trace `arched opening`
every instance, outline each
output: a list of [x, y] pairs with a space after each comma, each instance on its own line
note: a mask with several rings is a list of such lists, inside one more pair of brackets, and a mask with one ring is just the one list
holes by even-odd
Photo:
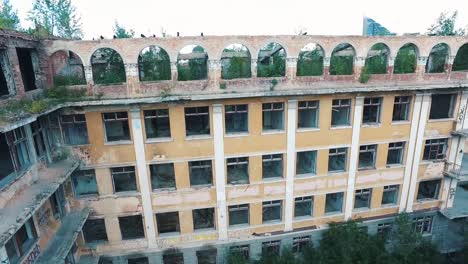
[[377, 43], [372, 46], [367, 55], [365, 62], [365, 72], [369, 74], [387, 74], [388, 59], [390, 52], [388, 46], [382, 43]]
[[208, 59], [208, 55], [201, 46], [197, 45], [188, 45], [181, 49], [178, 55], [177, 63], [178, 77], [178, 81], [200, 80], [207, 79], [208, 73], [208, 64], [207, 66]]
[[323, 48], [319, 45], [315, 43], [309, 43], [301, 49], [298, 57], [297, 68], [297, 76], [318, 76], [323, 75], [323, 63], [324, 53]]
[[139, 78], [141, 82], [148, 81], [152, 81], [171, 80], [171, 72], [170, 59], [168, 53], [163, 49], [157, 46], [151, 45], [151, 46], [144, 48], [140, 53], [138, 58]]
[[433, 47], [428, 57], [425, 69], [426, 74], [427, 73], [440, 73], [445, 72], [448, 58], [449, 50], [448, 45], [447, 45], [443, 43], [439, 43]]
[[453, 63], [452, 70], [455, 71], [468, 71], [468, 43], [467, 43], [462, 46], [461, 46], [457, 52], [456, 56]]
[[222, 79], [251, 78], [251, 55], [247, 47], [241, 44], [230, 44], [223, 50], [221, 58], [221, 75]]
[[404, 45], [398, 50], [398, 52], [394, 62], [394, 74], [399, 74], [414, 73], [416, 70], [417, 63], [418, 49], [415, 44], [410, 43], [408, 43]]
[[345, 43], [341, 43], [333, 50], [330, 61], [330, 70], [329, 68], [330, 75], [352, 75], [353, 71], [355, 51], [352, 45]]
[[122, 58], [118, 52], [113, 49], [109, 48], [100, 48], [94, 52], [91, 58], [91, 62], [93, 75], [93, 79], [95, 84], [118, 84], [126, 82], [126, 76], [124, 64]]
[[273, 42], [266, 45], [260, 49], [258, 57], [257, 66], [257, 77], [278, 77], [285, 76], [286, 68], [286, 53], [284, 48], [280, 44]]
[[87, 83], [85, 78], [83, 64], [79, 56], [73, 52], [68, 50], [61, 50], [52, 54], [50, 59], [54, 85], [56, 86], [83, 85]]

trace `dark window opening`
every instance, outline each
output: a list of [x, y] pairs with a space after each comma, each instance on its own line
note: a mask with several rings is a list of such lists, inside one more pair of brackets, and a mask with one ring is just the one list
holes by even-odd
[[351, 100], [352, 99], [336, 99], [332, 101], [332, 121], [331, 123], [332, 127], [337, 126], [346, 126], [350, 125]]
[[391, 165], [402, 164], [403, 162], [403, 157], [405, 145], [405, 142], [395, 142], [393, 143], [389, 143], [388, 149], [387, 164], [387, 165]]
[[468, 71], [468, 43], [467, 43], [462, 46], [461, 46], [457, 52], [456, 56], [453, 63], [452, 70], [453, 71]]
[[262, 203], [263, 207], [262, 212], [262, 219], [263, 223], [265, 223], [273, 221], [281, 221], [282, 219], [282, 202], [281, 200], [278, 200], [274, 201], [270, 201], [264, 202]]
[[144, 113], [145, 124], [146, 138], [170, 138], [171, 136], [170, 126], [169, 111], [168, 109], [159, 109], [157, 110], [145, 110]]
[[128, 258], [127, 261], [128, 264], [149, 264], [149, 262], [148, 257], [137, 257], [135, 258]]
[[328, 171], [331, 172], [341, 172], [346, 171], [346, 170], [347, 148], [339, 148], [335, 149], [330, 149], [329, 152]]
[[377, 233], [385, 238], [389, 237], [393, 229], [393, 223], [381, 223], [383, 224], [378, 224], [377, 231]]
[[174, 163], [168, 163], [166, 164], [154, 164], [150, 165], [150, 171], [152, 188], [153, 190], [158, 189], [175, 189], [176, 187], [174, 167]]
[[210, 120], [209, 107], [189, 107], [185, 109], [185, 118], [186, 132], [186, 136], [209, 135], [210, 135]]
[[262, 158], [262, 175], [263, 179], [272, 178], [282, 178], [283, 176], [283, 154], [271, 154], [269, 155], [263, 155]]
[[66, 144], [73, 145], [79, 145], [88, 144], [88, 134], [87, 127], [86, 118], [84, 114], [77, 114], [73, 115], [64, 115], [60, 116], [60, 122], [62, 130], [63, 137]]
[[269, 256], [273, 255], [280, 256], [281, 242], [280, 240], [276, 240], [274, 241], [262, 242], [262, 255], [266, 255]]
[[143, 220], [141, 215], [136, 215], [132, 216], [118, 217], [119, 224], [121, 235], [123, 240], [133, 239], [144, 238], [145, 236], [144, 231]]
[[259, 52], [257, 64], [257, 77], [278, 77], [285, 76], [286, 70], [286, 53], [284, 49], [281, 45], [277, 43], [271, 42], [261, 48]]
[[116, 51], [110, 48], [100, 48], [94, 52], [91, 58], [91, 61], [93, 76], [94, 83], [99, 85], [100, 84], [106, 85], [107, 84], [120, 84], [126, 82], [126, 75], [124, 63], [120, 54]]
[[177, 61], [178, 81], [202, 80], [207, 79], [208, 75], [208, 55], [202, 47], [197, 45], [188, 45], [181, 49], [178, 55]]
[[36, 82], [34, 67], [32, 59], [32, 54], [31, 54], [33, 50], [25, 48], [16, 48], [17, 56], [18, 56], [19, 66], [25, 91], [31, 91], [37, 89]]
[[312, 151], [297, 152], [296, 171], [296, 175], [315, 174], [316, 172], [317, 152], [316, 150]]
[[170, 233], [180, 232], [179, 213], [177, 212], [168, 212], [164, 213], [158, 213], [157, 212], [156, 217], [158, 232], [159, 234]]
[[51, 55], [50, 60], [50, 69], [53, 76], [53, 82], [55, 86], [83, 85], [87, 84], [86, 83], [83, 64], [79, 56], [71, 51], [65, 50], [60, 50]]
[[206, 249], [200, 250], [196, 252], [197, 260], [197, 264], [216, 264], [217, 262], [217, 249], [215, 248], [208, 248], [210, 249]]
[[425, 68], [425, 72], [428, 73], [441, 73], [445, 72], [448, 59], [449, 55], [449, 49], [447, 45], [442, 43], [440, 43], [433, 47], [428, 57], [427, 62]]
[[312, 216], [313, 214], [313, 198], [312, 196], [309, 196], [305, 197], [299, 197], [295, 198], [295, 203], [294, 216], [297, 217]]
[[394, 99], [394, 105], [392, 117], [392, 121], [405, 121], [409, 120], [409, 113], [411, 102], [411, 97], [409, 96], [396, 96]]
[[262, 106], [262, 111], [263, 131], [276, 130], [283, 130], [284, 128], [284, 103], [264, 103]]
[[6, 181], [8, 176], [12, 175], [15, 171], [15, 169], [9, 147], [6, 140], [6, 134], [0, 134], [0, 156], [2, 157], [0, 160], [0, 186], [4, 185], [3, 181]]
[[359, 189], [361, 190], [356, 190], [355, 193], [354, 209], [370, 208], [371, 199], [372, 195], [372, 189]]
[[231, 44], [226, 47], [223, 51], [221, 58], [221, 75], [222, 79], [224, 79], [249, 78], [251, 77], [251, 56], [249, 50], [244, 45], [240, 44]]
[[[10, 93], [7, 81], [5, 77], [5, 70], [2, 68], [6, 66], [1, 63], [0, 64], [0, 97], [10, 95]], [[1, 56], [0, 58], [0, 60], [2, 60]], [[1, 52], [0, 54], [1, 55]]]
[[397, 204], [398, 197], [399, 191], [399, 185], [389, 185], [384, 187], [381, 205], [393, 205]]
[[128, 119], [128, 112], [116, 112], [114, 113], [103, 113], [103, 118], [105, 129], [106, 142], [121, 141], [125, 141], [130, 140], [130, 133]]
[[353, 73], [355, 50], [350, 44], [346, 43], [342, 43], [337, 46], [333, 51], [330, 60], [330, 65], [329, 69], [330, 75], [352, 75]]
[[226, 134], [240, 133], [244, 133], [248, 132], [248, 105], [247, 104], [243, 105], [225, 105], [225, 120]]
[[438, 199], [440, 190], [441, 180], [432, 180], [428, 181], [424, 181], [419, 183], [417, 198], [418, 201], [425, 200], [429, 200]]
[[431, 98], [431, 105], [429, 119], [439, 119], [452, 118], [454, 110], [455, 104], [456, 95], [454, 94], [433, 94]]
[[183, 253], [179, 251], [176, 249], [170, 249], [163, 252], [163, 264], [184, 264], [184, 260]]
[[310, 236], [303, 236], [299, 237], [294, 237], [293, 240], [293, 245], [292, 250], [294, 254], [302, 253], [305, 249], [309, 247], [311, 243], [310, 238]]
[[298, 103], [298, 128], [317, 128], [318, 126], [319, 101], [302, 101]]
[[325, 212], [327, 214], [342, 213], [343, 207], [343, 201], [344, 193], [342, 192], [338, 192], [340, 193], [332, 193], [326, 194], [326, 197]]
[[192, 211], [193, 221], [193, 225], [195, 230], [202, 229], [212, 229], [215, 227], [214, 220], [215, 222], [214, 216], [215, 216], [214, 212], [214, 208], [205, 208], [203, 209], [196, 209]]
[[72, 179], [74, 190], [77, 197], [98, 195], [98, 188], [96, 179], [95, 170], [93, 169], [89, 169], [85, 170], [78, 170], [73, 173], [71, 177]]
[[227, 183], [230, 184], [248, 184], [249, 182], [249, 158], [247, 157], [240, 157], [238, 158], [228, 158], [227, 161]]
[[323, 75], [323, 64], [324, 54], [323, 50], [321, 46], [315, 43], [309, 43], [301, 49], [298, 59], [297, 64], [297, 76], [319, 76]]
[[364, 100], [363, 115], [363, 124], [373, 124], [380, 123], [380, 115], [382, 100], [382, 98], [365, 98]]
[[37, 234], [33, 220], [30, 218], [13, 236], [6, 244], [5, 246], [7, 253], [8, 259], [10, 263], [18, 263], [21, 257], [22, 257], [30, 250], [37, 238]]
[[442, 138], [440, 139], [429, 139], [425, 141], [425, 145], [423, 157], [423, 160], [427, 160], [434, 161], [441, 160], [445, 159], [447, 150], [448, 140], [447, 138]]
[[141, 82], [150, 81], [171, 80], [172, 76], [171, 70], [170, 59], [168, 53], [163, 49], [157, 46], [151, 45], [151, 46], [144, 48], [140, 53], [138, 58], [139, 78]]
[[47, 152], [45, 137], [44, 132], [44, 127], [42, 122], [40, 121], [36, 121], [32, 123], [31, 124], [31, 128], [33, 141], [36, 153], [38, 160], [44, 160], [46, 156]]
[[190, 182], [191, 186], [208, 185], [212, 185], [212, 162], [211, 160], [208, 160], [204, 161], [193, 161], [189, 162], [189, 172]]
[[84, 238], [87, 244], [88, 243], [99, 242], [108, 241], [108, 239], [105, 224], [105, 220], [103, 219], [88, 219], [85, 223], [83, 227], [83, 232]]
[[229, 206], [228, 210], [229, 212], [229, 226], [240, 225], [245, 224], [249, 224], [249, 205], [247, 204], [240, 204], [242, 205], [237, 205]]
[[63, 185], [60, 185], [58, 189], [53, 194], [49, 199], [54, 217], [57, 219], [61, 219], [65, 216], [67, 212], [65, 206], [66, 208], [67, 199], [66, 201], [65, 195], [65, 191]]
[[116, 193], [120, 192], [137, 191], [136, 179], [134, 166], [128, 166], [126, 167], [121, 167], [111, 168], [111, 175], [113, 180], [114, 192]]
[[377, 155], [377, 145], [363, 145], [365, 146], [360, 146], [359, 159], [358, 169], [374, 169]]

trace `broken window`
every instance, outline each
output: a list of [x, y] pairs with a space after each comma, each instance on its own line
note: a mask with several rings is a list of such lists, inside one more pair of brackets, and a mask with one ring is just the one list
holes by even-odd
[[189, 170], [190, 182], [191, 186], [206, 185], [212, 185], [212, 161], [210, 160], [207, 160], [203, 161], [193, 161], [189, 162]]
[[321, 46], [315, 43], [309, 43], [301, 49], [298, 59], [297, 64], [297, 76], [319, 76], [323, 75], [323, 64], [324, 52]]
[[388, 186], [384, 186], [382, 200], [381, 204], [384, 205], [393, 205], [397, 204], [398, 197], [399, 191], [399, 185], [386, 185]]
[[326, 194], [326, 197], [325, 212], [327, 214], [342, 213], [343, 207], [343, 198], [344, 194], [343, 192], [339, 192], [337, 193], [332, 193]]
[[422, 217], [417, 217], [412, 220], [412, 226], [413, 232], [414, 232], [422, 234], [429, 234], [432, 232], [433, 216], [426, 216]]
[[396, 96], [394, 99], [394, 106], [393, 110], [392, 121], [405, 121], [409, 120], [409, 113], [411, 101], [411, 97], [409, 96]]
[[83, 233], [86, 243], [91, 243], [108, 241], [108, 239], [105, 224], [105, 220], [103, 219], [87, 219], [83, 227]]
[[0, 134], [0, 155], [3, 159], [0, 159], [0, 187], [4, 185], [7, 181], [9, 177], [7, 177], [11, 175], [15, 172], [15, 168], [13, 164], [13, 160], [11, 155], [10, 154], [10, 149], [7, 143], [6, 136], [6, 134]]
[[296, 254], [301, 253], [310, 246], [311, 242], [310, 240], [310, 236], [301, 236], [299, 237], [294, 237], [293, 240], [292, 252]]
[[93, 169], [87, 169], [85, 170], [78, 170], [74, 172], [73, 172], [71, 176], [76, 197], [91, 196], [98, 195], [98, 189], [96, 179], [95, 170]]
[[54, 53], [50, 58], [50, 65], [53, 76], [54, 86], [81, 85], [87, 84], [86, 83], [83, 64], [79, 56], [71, 51], [65, 50], [61, 50]]
[[247, 103], [242, 105], [225, 105], [225, 122], [226, 134], [243, 133], [248, 132], [248, 107]]
[[19, 261], [24, 255], [28, 253], [32, 246], [34, 246], [38, 236], [37, 236], [36, 228], [33, 221], [31, 217], [13, 236], [5, 245], [6, 252], [8, 257], [9, 263], [19, 263]]
[[24, 48], [16, 48], [16, 50], [18, 58], [19, 66], [25, 91], [31, 91], [37, 89], [36, 82], [35, 71], [32, 58], [32, 54], [33, 50], [32, 49]]
[[317, 150], [313, 150], [315, 151], [309, 151], [297, 152], [296, 169], [296, 175], [312, 174], [316, 174]]
[[284, 128], [284, 103], [279, 102], [277, 103], [263, 103], [262, 108], [263, 131], [274, 130], [283, 130]]
[[295, 206], [294, 215], [295, 217], [299, 217], [312, 216], [313, 214], [313, 197], [311, 196], [307, 196], [305, 197], [299, 197], [295, 198]]
[[372, 46], [367, 55], [364, 68], [365, 73], [370, 74], [386, 74], [387, 70], [388, 58], [390, 54], [388, 46], [382, 43], [377, 43]]
[[391, 165], [402, 164], [403, 162], [403, 157], [405, 145], [405, 142], [394, 142], [389, 144], [388, 148], [387, 165]]
[[152, 81], [171, 80], [172, 75], [171, 70], [170, 59], [168, 53], [163, 49], [157, 46], [152, 45], [143, 49], [140, 53], [138, 59], [139, 79], [143, 82], [148, 81]]
[[214, 222], [215, 221], [214, 216], [214, 208], [206, 208], [202, 209], [195, 209], [192, 211], [193, 221], [194, 230], [205, 229], [212, 229], [215, 227]]
[[76, 114], [72, 115], [60, 115], [60, 123], [65, 144], [74, 145], [79, 145], [88, 144], [88, 134], [87, 127], [86, 118], [84, 114]]
[[127, 264], [149, 264], [149, 262], [148, 257], [136, 257], [134, 258], [128, 258], [127, 260]]
[[332, 102], [332, 121], [331, 123], [332, 127], [337, 126], [346, 126], [350, 125], [350, 117], [351, 103], [351, 99], [334, 99]]
[[262, 203], [263, 208], [262, 211], [262, 219], [263, 223], [267, 223], [273, 221], [281, 221], [282, 217], [282, 201], [280, 200], [276, 200], [274, 201], [267, 201]]
[[[29, 152], [28, 142], [27, 140], [26, 133], [24, 127], [20, 127], [12, 131], [5, 133], [6, 140], [9, 148], [9, 154], [14, 168], [16, 172], [22, 171], [28, 168], [31, 163]], [[7, 169], [4, 171], [0, 171], [0, 175], [9, 171], [9, 167], [11, 164], [7, 161], [6, 163], [2, 162], [3, 166]], [[4, 149], [2, 152], [6, 153], [8, 150]], [[4, 178], [10, 174], [7, 174], [2, 177]], [[7, 155], [3, 157], [8, 157]]]
[[468, 43], [466, 43], [458, 49], [456, 56], [453, 63], [452, 70], [453, 71], [468, 71]]
[[394, 62], [394, 74], [399, 74], [414, 73], [416, 70], [418, 53], [418, 49], [415, 45], [411, 43], [408, 43], [404, 45], [398, 50], [398, 52]]
[[158, 232], [159, 234], [180, 232], [179, 213], [177, 212], [168, 212], [164, 213], [156, 213], [156, 217]]
[[365, 146], [360, 146], [359, 161], [358, 168], [361, 169], [374, 169], [375, 167], [376, 158], [377, 154], [377, 145], [363, 145]]
[[228, 158], [227, 161], [227, 183], [230, 184], [248, 184], [249, 182], [249, 158], [247, 157], [240, 157], [238, 158]]
[[455, 105], [456, 94], [433, 94], [431, 97], [431, 105], [429, 119], [437, 119], [452, 118]]
[[236, 246], [231, 246], [229, 249], [230, 252], [234, 260], [235, 259], [239, 259], [239, 257], [243, 258], [243, 260], [248, 261], [250, 257], [250, 249], [249, 245], [240, 245]]
[[43, 131], [44, 131], [43, 123], [39, 120], [32, 123], [31, 124], [31, 128], [33, 141], [38, 161], [39, 160], [44, 160], [46, 156], [47, 153], [46, 148], [46, 144], [44, 135]]
[[384, 223], [378, 224], [377, 229], [377, 233], [385, 238], [389, 236], [391, 233], [393, 229], [393, 223], [389, 222], [391, 223]]
[[164, 164], [154, 164], [150, 165], [151, 184], [153, 190], [160, 189], [175, 189], [176, 187], [174, 167], [174, 163], [168, 163]]
[[286, 54], [285, 50], [281, 45], [277, 43], [271, 42], [266, 45], [260, 49], [258, 57], [257, 66], [257, 77], [278, 77], [285, 76], [286, 70]]
[[449, 49], [447, 45], [443, 43], [442, 43], [435, 45], [432, 49], [428, 57], [425, 69], [426, 74], [427, 73], [441, 73], [445, 72], [448, 58], [449, 54]]
[[207, 249], [199, 250], [196, 252], [197, 260], [197, 264], [216, 264], [217, 262], [217, 249], [215, 248], [209, 248]]
[[51, 205], [53, 216], [57, 219], [61, 219], [65, 216], [67, 212], [65, 206], [66, 208], [66, 205], [67, 201], [65, 197], [65, 193], [63, 185], [60, 185], [58, 188], [52, 195], [49, 199], [49, 201]]
[[298, 104], [298, 128], [317, 128], [318, 126], [319, 101], [300, 101]]
[[169, 249], [163, 252], [163, 254], [162, 259], [163, 257], [163, 264], [184, 264], [184, 258], [183, 253], [176, 249]]
[[105, 136], [106, 142], [121, 141], [125, 141], [130, 140], [130, 135], [128, 119], [128, 112], [115, 112], [111, 113], [102, 113], [104, 124], [105, 132]]
[[169, 111], [168, 109], [159, 109], [155, 110], [144, 110], [145, 127], [146, 135], [147, 139], [152, 138], [170, 138], [171, 136], [170, 126]]
[[369, 208], [370, 208], [370, 205], [372, 193], [372, 189], [368, 188], [370, 189], [364, 189], [356, 190], [355, 193], [354, 209]]
[[363, 113], [363, 124], [372, 124], [379, 123], [380, 121], [380, 115], [382, 100], [382, 98], [378, 97], [376, 98], [365, 98], [364, 100]]
[[417, 199], [418, 201], [425, 200], [429, 200], [438, 199], [440, 190], [441, 180], [431, 180], [427, 181], [423, 181], [419, 183], [419, 186], [417, 195]]
[[352, 45], [345, 43], [340, 43], [333, 51], [330, 60], [330, 67], [329, 69], [330, 75], [352, 75], [353, 73], [354, 61], [355, 51]]
[[438, 139], [429, 139], [425, 141], [425, 145], [423, 157], [423, 160], [436, 161], [445, 159], [447, 150], [448, 140], [447, 138], [440, 138]]
[[120, 84], [126, 82], [126, 75], [124, 63], [119, 53], [113, 49], [109, 48], [100, 48], [93, 53], [91, 59], [93, 78], [95, 84]]
[[272, 241], [262, 242], [262, 255], [280, 255], [281, 243], [281, 241], [279, 240], [274, 240], [276, 241]]
[[119, 224], [121, 235], [123, 240], [133, 239], [144, 238], [145, 236], [144, 231], [143, 220], [141, 215], [134, 215], [132, 216], [128, 216], [118, 217]]
[[119, 167], [111, 168], [111, 175], [113, 182], [114, 191], [115, 193], [122, 192], [137, 191], [136, 179], [135, 172], [135, 167], [133, 166], [127, 166], [125, 167]]
[[181, 49], [178, 55], [177, 61], [178, 81], [201, 80], [207, 79], [208, 73], [208, 54], [204, 50], [204, 48], [198, 45], [188, 45]]
[[283, 154], [271, 154], [269, 155], [263, 155], [262, 158], [262, 177], [263, 179], [272, 178], [282, 178], [283, 176]]
[[185, 108], [185, 114], [186, 136], [210, 135], [210, 120], [209, 107], [189, 107]]
[[250, 78], [251, 76], [251, 56], [249, 51], [247, 47], [241, 44], [229, 44], [223, 51], [221, 58], [221, 75], [222, 79]]
[[330, 149], [329, 152], [328, 171], [331, 172], [339, 172], [346, 171], [346, 170], [347, 148], [338, 148], [334, 149]]
[[229, 215], [229, 226], [241, 225], [245, 224], [249, 224], [249, 204], [241, 204], [239, 205], [233, 205], [228, 207]]

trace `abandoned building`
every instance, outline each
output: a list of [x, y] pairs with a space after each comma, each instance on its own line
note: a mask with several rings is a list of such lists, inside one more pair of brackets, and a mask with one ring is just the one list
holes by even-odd
[[97, 40], [40, 40], [15, 32], [1, 30], [0, 38], [0, 263], [140, 263], [223, 263], [226, 252], [239, 251], [247, 258], [256, 258], [264, 251], [278, 252], [286, 246], [299, 253], [308, 243], [319, 240], [328, 223], [360, 218], [370, 234], [383, 233], [391, 229], [396, 215], [402, 212], [410, 213], [414, 230], [432, 239], [444, 253], [457, 250], [461, 240], [459, 232], [466, 226], [468, 214], [468, 165], [468, 156], [464, 158], [465, 140], [468, 135], [468, 37], [402, 36], [363, 37], [359, 36], [215, 36]]

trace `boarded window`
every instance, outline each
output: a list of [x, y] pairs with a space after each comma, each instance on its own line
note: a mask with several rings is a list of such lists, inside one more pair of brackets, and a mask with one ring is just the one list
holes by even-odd
[[199, 250], [196, 252], [197, 260], [197, 264], [216, 264], [217, 262], [217, 249], [215, 248], [209, 248], [207, 249]]
[[372, 193], [372, 189], [359, 189], [361, 190], [356, 190], [355, 193], [354, 209], [370, 208], [370, 205]]
[[263, 131], [276, 130], [283, 130], [284, 128], [284, 103], [265, 103], [262, 105], [263, 121]]
[[88, 133], [87, 129], [86, 118], [84, 114], [77, 114], [73, 115], [64, 115], [60, 116], [60, 122], [62, 130], [63, 137], [66, 144], [73, 145], [77, 145], [88, 144]]
[[237, 205], [229, 206], [228, 210], [229, 212], [229, 225], [232, 226], [245, 224], [249, 224], [249, 205], [247, 204], [239, 204], [241, 205]]
[[427, 200], [438, 199], [440, 190], [441, 180], [432, 180], [428, 181], [423, 181], [419, 183], [417, 198], [418, 201], [425, 200]]
[[325, 209], [325, 213], [328, 214], [341, 213], [343, 209], [343, 199], [344, 193], [342, 192], [338, 192], [340, 193], [332, 193], [326, 194], [326, 200]]
[[312, 216], [313, 214], [313, 197], [311, 196], [307, 196], [305, 197], [299, 197], [295, 198], [295, 208], [294, 215], [295, 217], [299, 217]]
[[375, 145], [368, 145], [360, 146], [359, 159], [359, 163], [358, 168], [361, 169], [374, 169], [375, 167], [375, 163], [377, 155], [377, 145], [373, 144]]
[[168, 212], [166, 213], [157, 213], [156, 216], [158, 230], [159, 234], [170, 233], [180, 232], [179, 213], [177, 212]]
[[316, 167], [317, 151], [316, 150], [312, 151], [297, 152], [296, 170], [296, 174], [298, 175], [311, 174], [315, 174], [316, 172]]
[[133, 215], [135, 216], [130, 216], [118, 217], [121, 235], [123, 240], [134, 239], [143, 238], [145, 237], [143, 224], [143, 220], [141, 215]]
[[247, 157], [240, 157], [238, 158], [228, 158], [227, 161], [227, 183], [230, 184], [245, 184], [249, 183], [249, 158]]
[[98, 188], [96, 180], [95, 170], [93, 169], [90, 169], [86, 170], [81, 170], [75, 171], [72, 175], [72, 180], [75, 193], [76, 197], [98, 195]]
[[456, 95], [452, 94], [433, 94], [431, 98], [431, 105], [429, 119], [439, 119], [452, 118], [455, 105], [455, 103]]
[[209, 135], [210, 135], [210, 122], [209, 107], [190, 107], [185, 109], [185, 118], [186, 132], [186, 136]]
[[262, 158], [262, 175], [263, 179], [272, 178], [282, 178], [283, 176], [283, 154], [272, 154], [270, 155], [263, 155]]
[[130, 140], [130, 135], [128, 119], [128, 112], [115, 112], [113, 113], [103, 113], [103, 118], [105, 129], [105, 137], [107, 142], [118, 141], [123, 141]]
[[273, 255], [279, 256], [281, 247], [281, 242], [280, 240], [276, 240], [274, 241], [262, 242], [262, 255], [270, 256]]
[[411, 97], [409, 96], [396, 96], [394, 99], [394, 105], [392, 117], [392, 121], [405, 121], [409, 120], [409, 112], [411, 104]]
[[435, 160], [433, 161], [441, 160], [445, 159], [447, 150], [448, 139], [446, 138], [442, 138], [440, 139], [429, 139], [425, 141], [425, 145], [423, 157], [423, 160]]
[[125, 167], [121, 167], [111, 168], [111, 175], [113, 180], [114, 192], [120, 192], [137, 191], [136, 179], [134, 166], [129, 166]]
[[398, 197], [399, 193], [399, 185], [389, 185], [384, 187], [381, 205], [393, 205], [397, 204]]
[[334, 149], [330, 149], [329, 152], [328, 171], [331, 172], [337, 172], [346, 171], [346, 170], [347, 148], [338, 148]]
[[174, 168], [174, 164], [172, 163], [168, 163], [166, 164], [156, 164], [150, 165], [151, 182], [153, 190], [158, 189], [175, 189], [176, 187]]
[[225, 122], [226, 134], [243, 133], [248, 132], [248, 104], [242, 105], [225, 105]]
[[293, 240], [293, 245], [292, 249], [293, 253], [298, 254], [296, 253], [301, 253], [310, 246], [311, 242], [310, 241], [310, 236], [302, 236], [300, 237], [294, 237]]
[[277, 200], [275, 201], [271, 201], [263, 202], [262, 205], [263, 206], [262, 213], [262, 219], [263, 223], [265, 223], [275, 221], [281, 221], [282, 217], [282, 202], [281, 200]]
[[37, 89], [33, 62], [32, 59], [32, 54], [33, 50], [25, 48], [16, 48], [16, 50], [18, 58], [19, 66], [22, 78], [25, 91], [31, 91]]
[[298, 103], [298, 128], [317, 128], [318, 126], [319, 101], [302, 101]]
[[403, 164], [403, 157], [405, 145], [405, 142], [396, 142], [392, 143], [389, 143], [387, 161], [387, 165]]
[[168, 109], [159, 109], [157, 110], [145, 110], [144, 113], [145, 124], [146, 138], [170, 138], [171, 136], [170, 128], [169, 111]]
[[211, 160], [208, 160], [204, 161], [193, 161], [189, 162], [189, 170], [190, 182], [191, 186], [208, 185], [212, 185], [212, 162]]
[[210, 229], [214, 228], [214, 220], [215, 222], [214, 215], [214, 208], [205, 208], [203, 209], [196, 209], [192, 211], [193, 221], [193, 225], [195, 230], [202, 229]]
[[332, 118], [331, 125], [334, 126], [346, 126], [350, 125], [350, 119], [351, 99], [336, 99], [332, 101]]
[[103, 219], [88, 219], [85, 223], [83, 227], [83, 233], [86, 243], [100, 242], [104, 241], [108, 241], [108, 239], [105, 224], [105, 220]]
[[363, 115], [363, 124], [371, 124], [380, 123], [380, 115], [382, 100], [382, 98], [365, 98], [364, 100]]

